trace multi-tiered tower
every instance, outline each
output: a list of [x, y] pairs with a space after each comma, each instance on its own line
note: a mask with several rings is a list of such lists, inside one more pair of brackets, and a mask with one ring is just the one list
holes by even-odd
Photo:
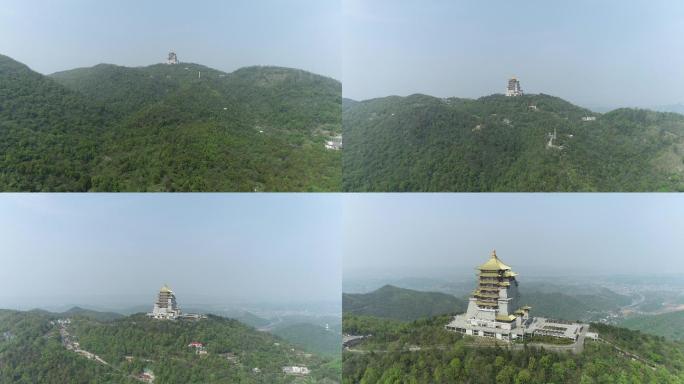
[[444, 327], [448, 330], [458, 332], [468, 335], [495, 338], [499, 340], [509, 341], [530, 336], [547, 336], [571, 340], [581, 346], [585, 337], [598, 338], [598, 334], [589, 332], [587, 324], [529, 316], [530, 306], [520, 306], [518, 289], [517, 274], [507, 265], [502, 262], [493, 251], [488, 261], [478, 267], [478, 284], [469, 300], [469, 304], [466, 313], [454, 316], [452, 320]]
[[517, 274], [507, 265], [502, 262], [493, 250], [488, 261], [478, 267], [478, 285], [470, 297], [467, 312], [454, 318], [454, 320], [446, 328], [470, 335], [487, 336], [505, 340], [511, 340], [524, 335], [524, 325], [529, 318], [529, 306], [519, 307], [518, 283], [516, 279]]
[[523, 92], [521, 88], [520, 83], [517, 78], [514, 77], [509, 79], [506, 94], [506, 96], [522, 96]]
[[157, 300], [154, 305], [153, 312], [148, 314], [148, 316], [158, 319], [176, 319], [181, 315], [181, 311], [177, 304], [175, 295], [171, 289], [165, 284], [160, 290]]
[[167, 64], [171, 64], [170, 65], [174, 64], [178, 64], [178, 57], [174, 50], [170, 51], [168, 55]]

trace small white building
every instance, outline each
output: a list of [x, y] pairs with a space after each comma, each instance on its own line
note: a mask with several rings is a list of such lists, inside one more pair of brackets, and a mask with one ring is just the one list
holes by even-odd
[[596, 119], [596, 117], [594, 116], [585, 116], [580, 119], [583, 121], [595, 121]]
[[339, 150], [343, 148], [343, 146], [342, 135], [338, 135], [333, 137], [325, 142], [325, 148], [329, 150]]
[[284, 366], [286, 367], [282, 367], [282, 369], [283, 373], [291, 375], [298, 375], [300, 376], [309, 375], [310, 371], [306, 366]]

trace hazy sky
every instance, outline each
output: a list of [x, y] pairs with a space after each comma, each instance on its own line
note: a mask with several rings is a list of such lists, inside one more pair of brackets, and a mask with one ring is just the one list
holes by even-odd
[[106, 1], [76, 0], [51, 1], [33, 0], [3, 0], [0, 9], [0, 53], [12, 57], [45, 74], [77, 67], [91, 66], [102, 62], [130, 66], [147, 65], [164, 61], [169, 50], [175, 48], [181, 61], [195, 62], [226, 71], [252, 65], [274, 65], [299, 68], [341, 79], [341, 0], [205, 0], [191, 1], [169, 0], [128, 0]]
[[[230, 302], [283, 302], [339, 301], [341, 293], [341, 199], [332, 195], [308, 194], [22, 194], [18, 195], [2, 194], [0, 201], [0, 308], [20, 297], [33, 298], [103, 296], [141, 297], [151, 303], [162, 284], [168, 283], [178, 296], [181, 307], [191, 297], [208, 297]], [[99, 303], [72, 303], [95, 305]]]
[[344, 278], [373, 277], [441, 277], [449, 275], [475, 274], [474, 268], [487, 260], [493, 248], [501, 259], [520, 273], [539, 274], [558, 272], [571, 274], [660, 273], [684, 273], [684, 194], [488, 194], [345, 194], [344, 254], [343, 259]]
[[490, 1], [440, 0], [344, 0], [343, 89], [344, 96], [356, 99], [422, 93], [443, 97], [452, 96], [474, 98], [494, 93], [504, 93], [508, 77], [517, 76], [525, 92], [553, 94], [584, 106], [649, 106], [684, 102], [684, 2], [668, 0], [602, 1], [494, 0]]

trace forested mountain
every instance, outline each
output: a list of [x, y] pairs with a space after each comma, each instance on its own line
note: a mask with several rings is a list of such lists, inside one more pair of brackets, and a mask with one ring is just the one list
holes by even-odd
[[[146, 371], [154, 375], [156, 383], [334, 383], [339, 381], [339, 359], [324, 358], [309, 354], [281, 339], [266, 332], [260, 332], [235, 320], [213, 316], [199, 321], [166, 321], [152, 320], [141, 314], [105, 322], [77, 315], [72, 316], [70, 324], [60, 324], [55, 321], [63, 316], [41, 311], [24, 312], [0, 310], [0, 382], [29, 383], [136, 383], [139, 375]], [[285, 375], [280, 368], [290, 365], [307, 365], [312, 371], [307, 378]], [[201, 349], [188, 345], [194, 342], [203, 343]]]
[[68, 310], [57, 315], [64, 317], [71, 317], [76, 316], [83, 317], [98, 321], [103, 322], [111, 321], [123, 318], [126, 316], [113, 312], [104, 312], [86, 309], [78, 307], [73, 307]]
[[600, 334], [602, 341], [586, 340], [583, 353], [555, 352], [521, 345], [516, 349], [507, 348], [502, 344], [497, 346], [479, 339], [444, 330], [443, 326], [451, 319], [444, 316], [407, 323], [377, 318], [345, 314], [343, 323], [345, 333], [371, 335], [360, 344], [343, 352], [343, 383], [436, 383], [494, 383], [511, 384], [540, 383], [684, 383], [684, 344], [666, 341], [662, 338], [643, 334], [635, 331], [599, 324], [592, 324], [592, 328]]
[[343, 190], [348, 191], [679, 191], [684, 190], [684, 115], [633, 109], [619, 109], [603, 114], [597, 114], [556, 97], [540, 94], [515, 97], [492, 95], [475, 100], [454, 98], [442, 99], [424, 95], [379, 98], [361, 102], [345, 101], [343, 111], [343, 128], [345, 143], [343, 158]]
[[462, 300], [448, 294], [436, 292], [421, 292], [387, 285], [375, 291], [363, 294], [343, 294], [343, 312], [358, 315], [367, 315], [403, 321], [410, 321], [447, 313], [456, 313], [464, 311], [467, 304]]
[[335, 357], [339, 358], [341, 352], [342, 336], [339, 332], [339, 327], [336, 332], [332, 330], [327, 330], [323, 327], [308, 323], [298, 323], [274, 329], [272, 333], [306, 350], [324, 356]]
[[625, 319], [620, 324], [620, 326], [667, 338], [673, 340], [684, 341], [684, 311], [671, 312], [653, 315], [640, 315]]
[[337, 81], [300, 70], [275, 67], [250, 67], [227, 73], [191, 63], [130, 68], [104, 64], [44, 76], [5, 56], [0, 57], [0, 190], [53, 191], [304, 191], [339, 190], [341, 186], [341, 157], [339, 151], [325, 150], [324, 141], [341, 132], [341, 85]]
[[536, 316], [548, 317], [573, 321], [595, 321], [602, 316], [610, 312], [618, 311], [622, 307], [629, 305], [632, 301], [630, 297], [618, 294], [605, 288], [601, 289], [597, 289], [592, 292], [575, 292], [572, 287], [563, 292], [525, 288], [520, 290], [520, 300], [531, 307]]

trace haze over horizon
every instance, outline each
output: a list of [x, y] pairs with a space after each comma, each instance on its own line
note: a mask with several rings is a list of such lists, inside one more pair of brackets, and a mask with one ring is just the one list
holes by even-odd
[[475, 194], [375, 194], [345, 195], [343, 279], [369, 278], [446, 277], [454, 276], [473, 277], [477, 266], [485, 262], [494, 248], [503, 261], [520, 273], [529, 276], [559, 273], [563, 276], [619, 275], [630, 274], [671, 274], [684, 273], [684, 259], [680, 258], [684, 245], [684, 197], [678, 195], [626, 194]]
[[107, 3], [78, 0], [55, 2], [8, 0], [0, 9], [0, 54], [8, 56], [27, 65], [35, 71], [45, 74], [103, 63], [136, 67], [164, 62], [170, 49], [176, 50], [180, 62], [193, 62], [228, 72], [247, 66], [268, 65], [298, 68], [341, 80], [341, 1], [294, 0], [285, 2], [278, 0], [264, 0], [257, 2], [242, 0], [228, 2], [209, 0], [190, 4], [176, 0], [139, 2], [128, 0]]
[[652, 1], [638, 0], [627, 5], [616, 0], [597, 2], [586, 0], [564, 3], [551, 3], [539, 0], [478, 2], [435, 0], [374, 1], [344, 0], [343, 96], [357, 100], [395, 95], [404, 96], [419, 93], [440, 97], [476, 98], [505, 91], [508, 78], [514, 76], [520, 80], [523, 91], [557, 96], [584, 107], [600, 110], [627, 107], [650, 108], [684, 103], [681, 91], [684, 87], [684, 41], [678, 37], [684, 35], [684, 4], [662, 0]]
[[[98, 298], [108, 302], [130, 298], [130, 306], [144, 302], [151, 305], [160, 287], [167, 282], [176, 293], [182, 309], [190, 300], [194, 303], [220, 298], [222, 302], [257, 302], [272, 303], [339, 302], [341, 298], [341, 255], [339, 239], [332, 235], [341, 231], [341, 217], [330, 212], [340, 212], [339, 199], [332, 195], [289, 194], [116, 194], [5, 194], [0, 201], [0, 253], [2, 260], [0, 275], [0, 308], [13, 307], [23, 299], [31, 302], [21, 309], [54, 305], [97, 305]], [[74, 298], [92, 300], [96, 302], [73, 302]]]

